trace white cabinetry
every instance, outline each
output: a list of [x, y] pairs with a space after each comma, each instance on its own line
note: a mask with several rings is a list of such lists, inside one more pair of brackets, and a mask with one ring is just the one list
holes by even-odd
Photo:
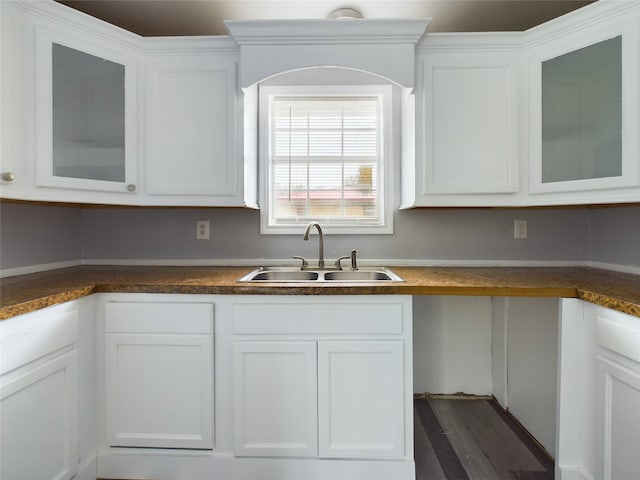
[[[2, 197], [14, 199], [98, 203], [134, 203], [137, 175], [137, 76], [139, 56], [132, 46], [135, 35], [98, 21], [55, 2], [1, 2], [3, 22], [2, 37], [3, 50], [2, 61], [3, 83], [2, 124], [2, 173], [13, 173], [15, 178], [10, 182], [4, 179]], [[11, 23], [5, 29], [5, 17]]]
[[0, 407], [2, 414], [0, 418], [1, 451], [0, 468], [0, 477], [4, 479], [22, 479], [65, 480], [74, 476], [77, 468], [77, 397], [78, 383], [77, 368], [78, 310], [70, 303], [23, 315], [2, 322], [0, 334]]
[[598, 308], [596, 315], [596, 336], [599, 346], [597, 358], [596, 391], [596, 448], [599, 470], [595, 476], [608, 480], [620, 480], [640, 478], [640, 459], [638, 447], [640, 443], [640, 319], [604, 309]]
[[640, 6], [637, 2], [604, 2], [528, 31], [524, 52], [529, 71], [530, 204], [572, 204], [640, 201], [640, 176], [638, 132], [640, 128], [640, 98], [638, 91], [640, 67]]
[[21, 34], [23, 26], [23, 19], [15, 7], [9, 2], [0, 2], [0, 117], [0, 183], [4, 197], [6, 190], [10, 191], [25, 180], [20, 161], [23, 154], [23, 147], [20, 127], [24, 121], [24, 112], [22, 107], [23, 91], [23, 76], [21, 48]]
[[113, 300], [105, 304], [105, 342], [107, 441], [110, 446], [122, 446], [213, 449], [213, 303], [186, 303], [175, 301], [121, 301]]
[[[219, 206], [256, 206], [255, 166], [249, 165], [245, 168], [243, 98], [237, 86], [238, 47], [232, 39], [211, 37], [194, 39], [143, 38], [55, 2], [18, 2], [0, 2], [2, 10], [2, 82], [0, 95], [2, 100], [1, 177], [3, 198], [30, 200], [137, 205]], [[247, 164], [256, 156], [255, 148], [247, 148]]]
[[561, 478], [588, 478], [611, 480], [626, 480], [640, 478], [640, 458], [637, 451], [640, 440], [640, 318], [575, 299], [562, 299], [561, 309], [558, 416], [558, 451], [556, 459], [556, 477]]
[[234, 431], [234, 448], [237, 455], [256, 456], [294, 456], [311, 457], [317, 455], [317, 373], [316, 344], [312, 341], [275, 341], [253, 342], [240, 341], [233, 344], [234, 366]]
[[[99, 352], [104, 361], [97, 368], [105, 386], [98, 396], [103, 399], [98, 420], [101, 448], [97, 464], [98, 478], [118, 478], [142, 471], [152, 478], [219, 478], [283, 480], [306, 478], [352, 478], [412, 480], [415, 476], [413, 453], [412, 365], [412, 300], [410, 296], [324, 296], [101, 294], [97, 298]], [[215, 304], [215, 422], [212, 383], [214, 378], [213, 341], [213, 308]]]
[[235, 43], [227, 39], [186, 40], [147, 39], [147, 53], [145, 57], [145, 163], [146, 191], [149, 195], [147, 204], [244, 206], [243, 188], [242, 131], [241, 101], [236, 89], [237, 53]]
[[428, 36], [419, 50], [417, 67], [421, 81], [416, 96], [416, 151], [415, 166], [407, 164], [404, 169], [406, 175], [415, 180], [415, 198], [403, 191], [403, 206], [479, 205], [508, 205], [516, 203], [513, 195], [519, 190], [518, 167], [518, 114], [519, 36], [502, 34], [498, 35], [469, 35], [465, 36], [439, 35]]
[[295, 456], [329, 458], [403, 458], [412, 455], [411, 400], [412, 395], [411, 368], [411, 345], [408, 341], [411, 328], [410, 299], [403, 297], [350, 297], [289, 298], [238, 300], [233, 303], [234, 453], [241, 456]]
[[76, 190], [107, 191], [128, 193], [136, 191], [136, 147], [137, 133], [136, 124], [137, 60], [129, 51], [96, 35], [88, 35], [80, 31], [68, 31], [59, 25], [48, 27], [37, 25], [35, 29], [36, 129], [36, 185]]
[[382, 341], [319, 341], [318, 346], [318, 386], [319, 456], [329, 458], [361, 458], [400, 457], [404, 455], [405, 418], [404, 361], [404, 347], [402, 339]]

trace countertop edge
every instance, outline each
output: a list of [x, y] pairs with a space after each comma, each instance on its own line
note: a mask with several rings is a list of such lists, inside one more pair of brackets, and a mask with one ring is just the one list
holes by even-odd
[[307, 284], [299, 283], [239, 283], [235, 280], [249, 267], [210, 268], [205, 273], [198, 270], [139, 269], [134, 267], [98, 269], [73, 267], [52, 273], [34, 274], [11, 280], [2, 279], [3, 287], [9, 289], [9, 293], [3, 293], [0, 320], [6, 319], [98, 293], [129, 293], [239, 295], [427, 295], [539, 297], [576, 298], [640, 318], [640, 299], [636, 300], [640, 276], [623, 274], [586, 267], [578, 270], [569, 267], [543, 271], [528, 267], [495, 269], [446, 267], [440, 268], [397, 267], [408, 281], [388, 284], [364, 283]]

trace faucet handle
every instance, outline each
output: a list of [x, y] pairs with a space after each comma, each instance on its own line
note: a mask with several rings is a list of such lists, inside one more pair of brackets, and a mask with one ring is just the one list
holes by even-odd
[[358, 270], [356, 257], [357, 253], [355, 249], [353, 250], [352, 250], [350, 255], [351, 263], [351, 270], [356, 271], [354, 270]]
[[337, 258], [335, 262], [335, 268], [339, 270], [342, 270], [341, 261], [344, 260], [350, 259], [350, 256], [344, 256]]
[[293, 256], [292, 258], [297, 260], [301, 260], [302, 264], [301, 265], [301, 270], [304, 270], [308, 268], [308, 261], [304, 258], [300, 256]]

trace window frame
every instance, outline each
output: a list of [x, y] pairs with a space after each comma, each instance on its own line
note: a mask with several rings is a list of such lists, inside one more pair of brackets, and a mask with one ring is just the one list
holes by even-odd
[[[325, 233], [334, 234], [393, 234], [393, 163], [394, 143], [393, 88], [390, 84], [352, 84], [348, 85], [284, 85], [270, 86], [258, 85], [259, 111], [258, 119], [259, 141], [260, 229], [260, 234], [299, 234], [308, 222], [314, 220], [321, 224]], [[339, 222], [332, 222], [326, 218], [315, 218], [302, 220], [298, 223], [284, 224], [275, 224], [273, 217], [271, 184], [272, 172], [272, 164], [270, 156], [270, 103], [273, 96], [303, 96], [316, 97], [320, 96], [335, 97], [380, 96], [382, 100], [381, 110], [382, 116], [382, 143], [380, 163], [378, 171], [379, 181], [378, 201], [380, 205], [380, 221], [377, 225]]]

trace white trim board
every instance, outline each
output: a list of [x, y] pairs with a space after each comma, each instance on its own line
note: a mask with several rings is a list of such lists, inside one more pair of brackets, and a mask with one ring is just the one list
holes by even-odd
[[[292, 259], [274, 259], [253, 258], [249, 259], [94, 259], [76, 260], [9, 268], [0, 270], [0, 278], [29, 274], [83, 265], [94, 266], [199, 266], [207, 267], [226, 266], [251, 267], [264, 266], [291, 266], [297, 263]], [[625, 265], [603, 262], [584, 260], [567, 261], [563, 260], [504, 260], [484, 259], [480, 260], [428, 259], [358, 259], [358, 264], [362, 266], [413, 267], [501, 267], [506, 268], [529, 267], [589, 267], [631, 274], [640, 275], [640, 266]]]
[[77, 259], [79, 260], [72, 260], [26, 266], [19, 267], [5, 268], [0, 269], [0, 278], [3, 278], [47, 271], [59, 269], [79, 266], [85, 263], [83, 260]]

